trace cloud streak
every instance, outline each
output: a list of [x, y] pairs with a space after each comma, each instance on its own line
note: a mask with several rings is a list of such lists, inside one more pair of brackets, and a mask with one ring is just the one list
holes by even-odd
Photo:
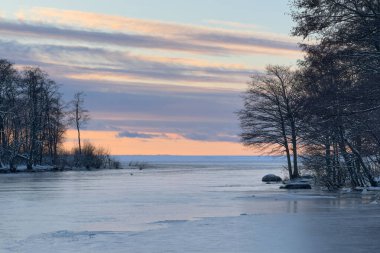
[[209, 53], [219, 54], [223, 53], [223, 48], [204, 45], [198, 45], [186, 42], [180, 42], [156, 36], [154, 36], [121, 33], [113, 33], [97, 31], [89, 31], [66, 28], [57, 27], [49, 25], [32, 24], [0, 20], [0, 30], [2, 33], [15, 36], [15, 35], [25, 37], [34, 37], [36, 40], [40, 38], [65, 41], [67, 42], [76, 41], [84, 42], [94, 44], [94, 43], [106, 45], [111, 45], [125, 47], [150, 48], [202, 53], [208, 52]]
[[188, 25], [122, 17], [77, 11], [42, 8], [35, 8], [29, 11], [25, 11], [20, 14], [25, 22], [13, 22], [2, 20], [0, 24], [0, 30], [5, 33], [22, 36], [35, 36], [42, 35], [46, 38], [71, 41], [75, 40], [90, 43], [99, 43], [117, 46], [169, 50], [202, 54], [226, 55], [235, 54], [273, 54], [291, 57], [299, 56], [300, 51], [295, 40], [288, 37], [265, 33], [245, 32], [234, 30], [219, 29], [207, 27]]
[[12, 59], [19, 63], [24, 64], [38, 65], [43, 67], [53, 74], [72, 79], [87, 80], [101, 80], [121, 82], [137, 82], [143, 80], [152, 83], [162, 82], [171, 83], [176, 85], [181, 84], [193, 85], [198, 82], [204, 85], [215, 85], [223, 83], [234, 84], [243, 84], [247, 77], [255, 72], [242, 66], [231, 66], [224, 64], [210, 64], [204, 63], [200, 67], [195, 61], [195, 63], [178, 60], [173, 63], [170, 58], [160, 58], [158, 61], [154, 58], [141, 57], [121, 51], [110, 50], [99, 48], [93, 48], [77, 46], [35, 45], [26, 44], [15, 42], [6, 42], [0, 40], [0, 54], [4, 57]]
[[125, 131], [117, 133], [116, 137], [119, 138], [145, 139], [159, 139], [176, 140], [183, 139], [195, 141], [218, 142], [239, 142], [239, 137], [236, 135], [219, 132], [198, 132], [181, 134], [179, 133], [151, 133], [141, 132]]

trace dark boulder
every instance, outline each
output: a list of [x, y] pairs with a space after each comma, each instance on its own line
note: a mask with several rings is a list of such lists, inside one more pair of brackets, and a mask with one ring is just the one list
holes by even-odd
[[273, 174], [268, 174], [266, 175], [262, 178], [263, 183], [264, 182], [280, 182], [282, 181], [281, 177], [278, 176]]
[[312, 189], [311, 185], [307, 183], [300, 183], [296, 182], [298, 183], [288, 183], [280, 187], [280, 189]]

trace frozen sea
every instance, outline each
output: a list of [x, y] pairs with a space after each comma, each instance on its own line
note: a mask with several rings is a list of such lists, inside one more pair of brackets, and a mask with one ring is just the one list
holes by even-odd
[[131, 162], [148, 162], [149, 168], [142, 170], [115, 170], [21, 174], [0, 174], [0, 252], [34, 253], [67, 252], [99, 253], [128, 252], [259, 252], [380, 252], [380, 204], [373, 204], [373, 195], [357, 196], [322, 192], [318, 190], [298, 191], [280, 190], [278, 184], [263, 184], [260, 177], [269, 173], [285, 176], [283, 168], [284, 159], [280, 157], [189, 157], [167, 156], [125, 156], [117, 158], [125, 165]]

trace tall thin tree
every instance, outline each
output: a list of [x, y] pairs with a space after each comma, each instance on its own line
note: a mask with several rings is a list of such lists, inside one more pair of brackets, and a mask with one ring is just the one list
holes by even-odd
[[83, 92], [78, 92], [74, 94], [74, 97], [70, 104], [71, 104], [71, 109], [69, 113], [70, 115], [69, 119], [71, 123], [75, 127], [77, 131], [78, 145], [78, 149], [79, 155], [82, 155], [81, 138], [81, 129], [85, 126], [89, 119], [89, 117], [88, 110], [84, 108], [84, 96], [85, 96]]

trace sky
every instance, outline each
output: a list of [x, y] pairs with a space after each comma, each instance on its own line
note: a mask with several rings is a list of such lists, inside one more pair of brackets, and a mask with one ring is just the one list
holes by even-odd
[[[254, 155], [265, 154], [263, 150], [244, 147], [239, 143], [239, 122], [235, 113], [243, 106], [241, 97], [251, 76], [262, 73], [267, 64], [295, 65], [302, 55], [297, 45], [300, 39], [289, 36], [293, 24], [291, 19], [288, 0], [108, 0], [54, 0], [4, 0], [0, 8], [0, 57], [8, 59], [19, 67], [38, 66], [44, 70], [58, 83], [66, 101], [70, 100], [75, 92], [81, 91], [85, 93], [85, 106], [90, 112], [91, 119], [82, 132], [83, 138], [103, 147], [113, 154], [146, 155]], [[75, 130], [68, 129], [65, 141], [66, 149], [76, 145]]]

